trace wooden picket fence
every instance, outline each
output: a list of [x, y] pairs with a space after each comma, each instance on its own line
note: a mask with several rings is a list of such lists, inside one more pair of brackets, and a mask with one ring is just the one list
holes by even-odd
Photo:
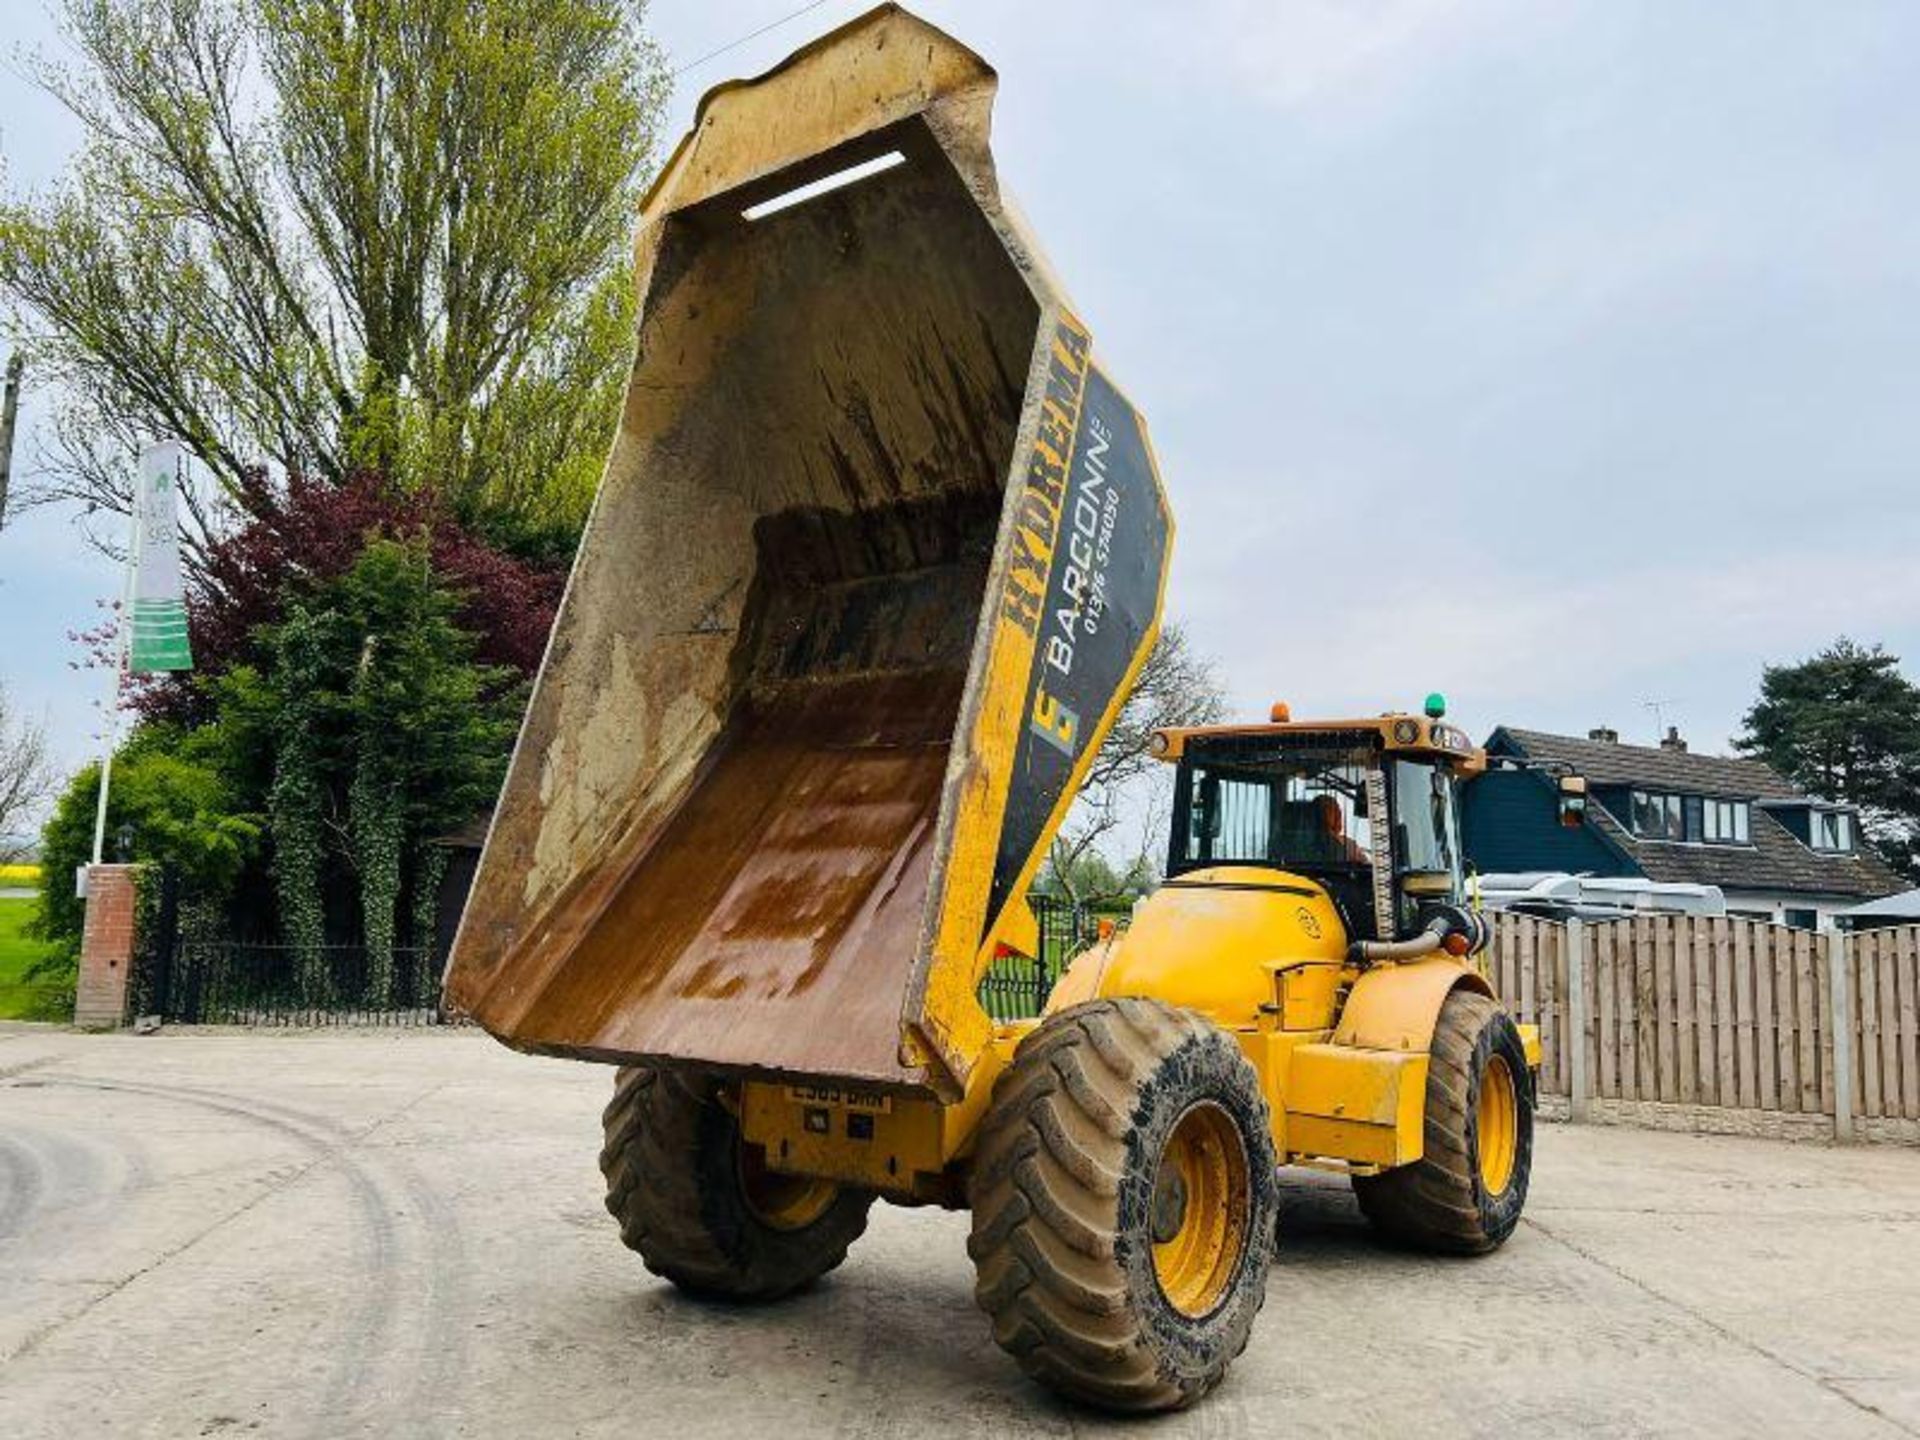
[[1920, 925], [1833, 936], [1734, 918], [1651, 915], [1601, 923], [1557, 922], [1500, 913], [1490, 966], [1496, 987], [1520, 1020], [1540, 1025], [1543, 1049], [1540, 1085], [1543, 1096], [1566, 1098], [1576, 1119], [1596, 1113], [1648, 1119], [1650, 1109], [1686, 1107], [1663, 1120], [1692, 1116], [1706, 1128], [1920, 1140]]

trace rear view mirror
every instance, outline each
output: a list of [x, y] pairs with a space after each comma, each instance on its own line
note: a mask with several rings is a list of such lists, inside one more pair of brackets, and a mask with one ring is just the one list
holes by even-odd
[[1587, 780], [1581, 775], [1563, 775], [1558, 778], [1557, 784], [1559, 821], [1563, 826], [1576, 827], [1582, 823], [1586, 813], [1588, 799]]

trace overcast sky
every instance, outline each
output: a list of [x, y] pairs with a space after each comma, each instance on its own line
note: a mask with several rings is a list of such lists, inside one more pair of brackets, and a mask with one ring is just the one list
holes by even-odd
[[[1149, 417], [1180, 527], [1169, 611], [1220, 664], [1240, 714], [1285, 697], [1298, 714], [1411, 706], [1437, 688], [1476, 734], [1504, 722], [1579, 733], [1600, 722], [1650, 741], [1654, 702], [1702, 748], [1724, 748], [1769, 661], [1800, 659], [1843, 631], [1920, 661], [1920, 91], [1920, 4], [1586, 0], [1234, 0], [1123, 6], [1089, 0], [930, 0], [919, 7], [999, 68], [996, 157], [1116, 376]], [[76, 763], [87, 751], [95, 680], [70, 671], [67, 630], [89, 623], [119, 580], [62, 515], [32, 514], [0, 534], [0, 675]], [[76, 141], [72, 123], [10, 68], [0, 71], [0, 150], [14, 191], [56, 177]], [[680, 66], [793, 10], [798, 0], [654, 0], [652, 28]], [[832, 0], [678, 79], [673, 134], [706, 86], [763, 68], [865, 5]], [[29, 44], [55, 42], [36, 0], [10, 0], [9, 31]]]

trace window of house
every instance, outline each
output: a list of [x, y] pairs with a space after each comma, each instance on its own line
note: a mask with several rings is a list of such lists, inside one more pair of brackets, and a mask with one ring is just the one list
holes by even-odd
[[1853, 847], [1853, 827], [1851, 814], [1841, 811], [1815, 811], [1810, 813], [1810, 831], [1812, 848], [1824, 851], [1850, 851]]
[[1678, 795], [1633, 791], [1631, 800], [1634, 831], [1643, 838], [1662, 840], [1683, 840], [1685, 836], [1684, 813], [1681, 799]]
[[1702, 838], [1709, 843], [1745, 844], [1750, 842], [1750, 807], [1747, 802], [1709, 799], [1704, 802], [1702, 819], [1703, 825]]

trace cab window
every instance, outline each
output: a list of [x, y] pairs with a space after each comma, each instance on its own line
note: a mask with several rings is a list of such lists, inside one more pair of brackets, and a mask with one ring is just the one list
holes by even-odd
[[1169, 873], [1206, 865], [1249, 864], [1309, 872], [1318, 869], [1364, 867], [1370, 859], [1372, 817], [1367, 812], [1365, 781], [1368, 756], [1348, 750], [1322, 751], [1289, 750], [1283, 753], [1190, 761], [1183, 769], [1182, 823], [1176, 831]]
[[1457, 893], [1461, 868], [1456, 816], [1451, 794], [1452, 779], [1445, 769], [1434, 764], [1395, 759], [1392, 765], [1394, 827], [1393, 846], [1395, 871], [1404, 876], [1427, 877], [1427, 891]]

